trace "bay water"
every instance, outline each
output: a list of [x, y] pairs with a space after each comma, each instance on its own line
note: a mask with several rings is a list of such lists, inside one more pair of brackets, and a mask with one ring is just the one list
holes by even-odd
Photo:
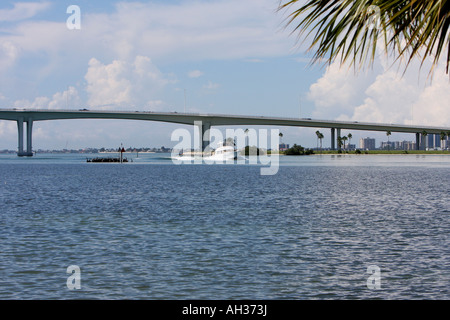
[[[316, 155], [296, 157], [281, 156], [279, 171], [274, 175], [260, 175], [261, 165], [175, 165], [166, 154], [128, 154], [129, 163], [87, 163], [83, 154], [39, 154], [31, 158], [19, 158], [14, 155], [0, 155], [0, 299], [353, 299], [450, 299], [450, 155]], [[79, 267], [78, 288], [70, 288], [71, 266]]]

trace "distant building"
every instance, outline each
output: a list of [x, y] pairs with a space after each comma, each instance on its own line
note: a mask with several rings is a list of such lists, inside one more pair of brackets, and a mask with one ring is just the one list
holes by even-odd
[[289, 144], [281, 143], [279, 145], [279, 151], [287, 151], [285, 150], [289, 149]]
[[421, 148], [423, 149], [427, 148], [425, 149], [434, 150], [441, 149], [445, 150], [448, 146], [448, 138], [441, 140], [441, 135], [439, 134], [428, 134], [425, 139], [426, 143], [426, 145]]
[[441, 141], [441, 149], [444, 150], [450, 150], [450, 139], [448, 138]]
[[365, 150], [374, 150], [376, 149], [375, 144], [375, 140], [376, 139], [367, 137], [368, 138], [361, 138], [359, 142], [359, 148]]
[[411, 141], [392, 141], [390, 142], [381, 142], [380, 149], [387, 150], [415, 150], [415, 143]]
[[385, 150], [394, 150], [395, 148], [395, 142], [383, 142], [385, 141], [381, 142], [380, 149]]
[[416, 148], [416, 143], [411, 141], [403, 141], [403, 150], [415, 150]]

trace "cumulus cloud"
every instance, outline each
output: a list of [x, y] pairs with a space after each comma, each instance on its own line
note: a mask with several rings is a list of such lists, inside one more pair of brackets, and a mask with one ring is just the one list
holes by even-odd
[[421, 93], [419, 97], [412, 106], [413, 120], [416, 123], [421, 123], [425, 125], [429, 125], [450, 126], [450, 110], [449, 106], [450, 98], [450, 85], [448, 75], [443, 72], [438, 73], [440, 74], [436, 74], [431, 85], [427, 86]]
[[[439, 65], [432, 81], [420, 71], [420, 61], [413, 61], [408, 70], [403, 74], [402, 61], [393, 63], [387, 57], [379, 55], [376, 59], [373, 72], [360, 74], [345, 71], [349, 66], [340, 67], [336, 62], [328, 67], [322, 77], [310, 86], [308, 97], [315, 103], [315, 109], [313, 115], [317, 118], [387, 123], [438, 125], [449, 126], [450, 112], [448, 108], [448, 101], [450, 101], [450, 84], [448, 78], [444, 71], [444, 63]], [[422, 70], [428, 70], [427, 66], [432, 62], [426, 62]]]
[[93, 57], [89, 62], [89, 68], [85, 77], [87, 84], [87, 91], [89, 94], [88, 105], [92, 106], [117, 105], [123, 105], [131, 102], [131, 83], [128, 77], [129, 70], [127, 70], [126, 62], [115, 60], [110, 65], [105, 65]]
[[[275, 13], [279, 2], [272, 0], [223, 0], [201, 1], [161, 2], [118, 2], [112, 11], [107, 13], [91, 13], [82, 7], [82, 30], [68, 30], [65, 23], [66, 16], [63, 12], [60, 20], [51, 21], [34, 19], [22, 20], [18, 19], [4, 27], [0, 36], [0, 71], [7, 70], [11, 72], [0, 72], [0, 83], [10, 83], [11, 91], [8, 96], [24, 96], [23, 90], [14, 90], [26, 83], [27, 96], [37, 92], [43, 82], [47, 87], [59, 85], [62, 77], [68, 83], [76, 83], [83, 80], [87, 81], [88, 101], [90, 106], [100, 106], [114, 105], [127, 106], [161, 98], [152, 96], [153, 88], [164, 86], [164, 81], [174, 81], [172, 76], [161, 75], [155, 66], [169, 63], [230, 59], [258, 59], [266, 57], [283, 56], [290, 50], [295, 41], [280, 31], [282, 17]], [[35, 6], [14, 6], [15, 10], [28, 13], [20, 17], [32, 16], [43, 11], [48, 3], [42, 2]], [[194, 70], [189, 76], [199, 77], [203, 71]], [[26, 74], [26, 79], [18, 75]], [[86, 74], [86, 64], [89, 68]]]
[[78, 108], [82, 105], [82, 101], [80, 97], [76, 88], [70, 85], [67, 90], [53, 94], [51, 98], [44, 96], [37, 97], [31, 102], [25, 99], [15, 101], [13, 105], [15, 108], [38, 109], [71, 109]]
[[126, 109], [131, 107], [141, 109], [146, 103], [146, 101], [151, 101], [154, 94], [166, 86], [167, 84], [176, 81], [168, 76], [163, 75], [155, 65], [151, 62], [150, 58], [143, 56], [137, 56], [132, 63], [121, 60], [115, 60], [109, 64], [104, 64], [93, 57], [89, 62], [89, 67], [84, 79], [87, 81], [88, 105], [94, 108], [117, 108]]

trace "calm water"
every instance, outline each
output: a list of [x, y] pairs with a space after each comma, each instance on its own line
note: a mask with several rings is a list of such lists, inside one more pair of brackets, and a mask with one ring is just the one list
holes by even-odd
[[[129, 164], [87, 164], [83, 155], [40, 155], [31, 159], [0, 155], [0, 299], [450, 299], [450, 156], [377, 155], [282, 157], [279, 172], [272, 176], [260, 176], [260, 165], [175, 165], [161, 154], [141, 154]], [[80, 266], [81, 290], [68, 290], [66, 269], [71, 265]], [[369, 289], [367, 267], [378, 265], [380, 289]]]

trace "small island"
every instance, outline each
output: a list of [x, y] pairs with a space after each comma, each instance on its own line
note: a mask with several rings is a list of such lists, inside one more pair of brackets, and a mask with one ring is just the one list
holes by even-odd
[[291, 148], [289, 148], [283, 152], [285, 156], [286, 155], [310, 155], [314, 154], [314, 153], [313, 149], [305, 148], [300, 145], [298, 145], [294, 144]]

